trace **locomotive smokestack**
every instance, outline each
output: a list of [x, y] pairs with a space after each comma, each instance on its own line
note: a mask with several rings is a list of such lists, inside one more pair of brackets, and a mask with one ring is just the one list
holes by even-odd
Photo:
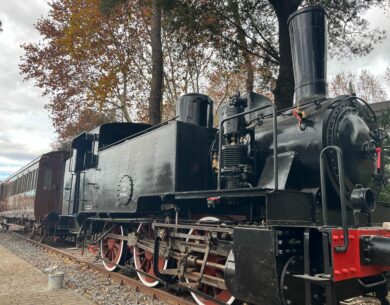
[[319, 6], [309, 6], [300, 9], [289, 17], [288, 21], [291, 45], [292, 58], [295, 82], [295, 102], [298, 104], [322, 98], [327, 97], [327, 82], [326, 78], [327, 70], [327, 15], [323, 7]]

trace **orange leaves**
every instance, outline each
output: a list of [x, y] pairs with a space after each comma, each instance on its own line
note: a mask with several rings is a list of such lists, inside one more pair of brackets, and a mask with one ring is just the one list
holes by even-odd
[[21, 74], [27, 79], [34, 79], [36, 86], [43, 88], [43, 94], [49, 96], [50, 102], [46, 107], [50, 112], [53, 124], [61, 139], [65, 139], [82, 129], [90, 129], [91, 125], [108, 120], [131, 120], [129, 113], [135, 117], [137, 112], [135, 108], [146, 99], [149, 82], [149, 75], [139, 76], [147, 70], [148, 20], [146, 20], [148, 9], [143, 8], [141, 1], [129, 0], [119, 5], [108, 15], [102, 14], [99, 9], [99, 0], [52, 0], [48, 16], [39, 20], [35, 26], [42, 36], [42, 40], [37, 43], [32, 43], [23, 45], [25, 52], [20, 67]]

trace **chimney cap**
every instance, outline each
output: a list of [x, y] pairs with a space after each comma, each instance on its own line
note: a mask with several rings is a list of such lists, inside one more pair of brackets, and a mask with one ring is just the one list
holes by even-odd
[[287, 22], [288, 26], [289, 26], [291, 20], [296, 16], [300, 14], [312, 11], [319, 11], [323, 13], [328, 17], [329, 17], [328, 13], [327, 12], [323, 6], [319, 5], [312, 5], [308, 6], [305, 6], [299, 9], [295, 12], [290, 15]]

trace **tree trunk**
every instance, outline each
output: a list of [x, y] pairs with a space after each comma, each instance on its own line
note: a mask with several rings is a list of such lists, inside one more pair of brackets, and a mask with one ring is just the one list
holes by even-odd
[[121, 97], [120, 96], [121, 105], [121, 109], [123, 114], [126, 121], [127, 122], [131, 122], [131, 119], [128, 111], [127, 104], [127, 76], [125, 72], [123, 75], [123, 93]]
[[248, 51], [248, 45], [246, 39], [244, 30], [242, 29], [242, 25], [239, 13], [239, 9], [238, 4], [236, 0], [231, 0], [230, 4], [233, 11], [234, 23], [236, 24], [237, 36], [241, 46], [242, 46], [241, 51], [244, 59], [246, 71], [246, 87], [247, 93], [252, 92], [254, 87], [254, 69], [251, 57]]
[[293, 106], [294, 86], [294, 79], [292, 61], [290, 41], [288, 26], [287, 22], [289, 15], [296, 11], [302, 0], [269, 0], [274, 9], [278, 19], [279, 35], [279, 43], [280, 63], [279, 74], [276, 82], [276, 86], [273, 92], [275, 99], [275, 103], [278, 109], [284, 109]]
[[163, 87], [163, 55], [162, 51], [161, 30], [161, 8], [158, 0], [152, 0], [151, 40], [152, 56], [152, 75], [150, 95], [149, 106], [149, 123], [153, 125], [159, 124], [161, 121], [161, 110]]

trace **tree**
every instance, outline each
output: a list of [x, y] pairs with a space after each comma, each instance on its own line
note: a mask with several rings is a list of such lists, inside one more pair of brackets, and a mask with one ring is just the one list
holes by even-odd
[[[69, 1], [55, 0], [50, 4], [51, 8], [47, 18], [41, 18], [35, 26], [43, 37], [42, 42], [26, 44], [22, 46], [25, 50], [20, 67], [22, 75], [27, 79], [34, 79], [37, 86], [43, 89], [43, 94], [50, 96], [50, 102], [46, 106], [50, 111], [54, 126], [60, 137], [65, 138], [73, 136], [77, 129], [84, 130], [97, 123], [115, 120], [130, 121], [139, 115], [138, 111], [144, 111], [148, 97], [147, 91], [150, 83], [150, 57], [148, 48], [149, 42], [148, 35], [149, 27], [148, 8], [137, 2], [127, 2], [119, 6], [108, 16], [100, 13], [98, 0], [75, 0]], [[85, 121], [83, 117], [91, 118]], [[86, 127], [82, 122], [88, 123]]]
[[[285, 108], [292, 105], [294, 86], [290, 45], [287, 20], [290, 15], [297, 10], [300, 5], [311, 4], [321, 4], [326, 8], [329, 14], [330, 44], [331, 54], [338, 57], [349, 56], [359, 56], [367, 54], [373, 49], [373, 45], [380, 42], [384, 39], [384, 31], [376, 29], [372, 30], [368, 29], [368, 22], [361, 16], [367, 9], [373, 6], [385, 6], [386, 0], [333, 1], [301, 0], [262, 0], [258, 1], [250, 0], [236, 1], [212, 0], [197, 1], [187, 0], [177, 0], [181, 5], [190, 7], [188, 14], [182, 16], [183, 23], [187, 22], [194, 23], [194, 18], [189, 17], [196, 16], [195, 20], [202, 23], [201, 27], [214, 43], [216, 47], [225, 46], [219, 49], [225, 53], [230, 53], [233, 58], [241, 50], [258, 58], [263, 66], [269, 68], [277, 79], [274, 91], [275, 101], [279, 108]], [[247, 82], [250, 83], [250, 73], [248, 73]], [[237, 20], [237, 5], [239, 18]], [[182, 8], [179, 12], [186, 11]], [[242, 35], [236, 35], [238, 31]]]
[[[152, 58], [151, 73], [152, 74], [149, 99], [148, 114], [149, 123], [153, 125], [160, 123], [162, 117], [161, 113], [163, 94], [164, 65], [161, 34], [162, 28], [161, 24], [162, 20], [162, 0], [152, 0], [145, 3], [151, 7], [150, 20], [150, 38]], [[126, 0], [100, 0], [100, 10], [106, 14], [110, 14], [116, 8], [126, 2]]]
[[390, 85], [390, 67], [387, 67], [385, 74], [385, 80], [389, 87]]
[[[49, 111], [60, 140], [69, 138], [82, 131], [90, 129], [101, 123], [115, 121], [131, 121], [135, 119], [142, 121], [150, 121], [149, 108], [150, 92], [153, 75], [152, 61], [151, 24], [152, 8], [149, 2], [134, 0], [112, 0], [104, 3], [97, 0], [54, 0], [50, 5], [49, 17], [39, 19], [35, 26], [42, 36], [42, 41], [23, 45], [25, 51], [20, 68], [25, 79], [34, 79], [37, 86], [43, 89], [43, 94], [49, 97], [50, 101], [46, 107]], [[173, 118], [176, 101], [180, 95], [192, 91], [198, 92], [204, 89], [206, 81], [202, 75], [206, 75], [213, 55], [208, 46], [208, 42], [198, 35], [188, 35], [189, 32], [171, 31], [169, 18], [162, 18], [161, 22], [162, 58], [167, 64], [163, 66], [163, 76], [165, 85], [162, 89], [162, 102], [158, 101], [158, 110], [162, 109], [164, 119]], [[158, 87], [163, 83], [160, 78]], [[161, 60], [161, 54], [156, 57]], [[153, 123], [159, 122], [158, 118]]]
[[357, 87], [359, 92], [359, 96], [365, 100], [369, 103], [373, 103], [387, 100], [388, 97], [384, 86], [383, 82], [378, 79], [373, 75], [366, 70], [362, 70], [358, 78]]
[[3, 31], [2, 26], [2, 21], [0, 19], [0, 32], [2, 32]]
[[343, 72], [336, 75], [331, 81], [329, 85], [329, 91], [331, 96], [334, 96], [346, 94], [351, 94], [355, 93], [356, 95], [369, 103], [373, 103], [383, 101], [387, 99], [387, 94], [384, 85], [384, 83], [377, 78], [366, 70], [362, 70], [358, 75]]
[[[384, 133], [386, 136], [382, 143], [382, 147], [389, 147], [390, 143], [390, 109], [387, 109], [383, 111], [378, 115], [377, 114], [377, 119], [379, 127], [383, 129]], [[387, 178], [387, 182], [384, 187], [380, 192], [378, 200], [388, 203], [390, 203], [390, 186]], [[388, 174], [390, 169], [390, 159], [387, 153], [383, 153], [383, 161], [385, 170], [385, 174]]]
[[[217, 63], [217, 68], [212, 72], [210, 76], [209, 81], [207, 88], [207, 93], [213, 100], [217, 102], [215, 109], [217, 112], [221, 104], [228, 101], [229, 98], [237, 93], [237, 91], [243, 92], [249, 88], [245, 87], [248, 85], [246, 81], [248, 76], [247, 73], [247, 67], [245, 63], [238, 69], [233, 69], [225, 65], [229, 64], [223, 61]], [[254, 85], [253, 90], [266, 96], [272, 100], [273, 97], [269, 90], [261, 85], [263, 83], [260, 81], [254, 81]], [[269, 71], [263, 71], [263, 67], [254, 64], [253, 73], [255, 75], [264, 75]]]
[[[162, 116], [166, 119], [174, 116], [175, 102], [182, 93], [212, 91], [215, 97], [219, 96], [211, 86], [218, 86], [229, 80], [234, 80], [232, 84], [224, 84], [228, 94], [237, 89], [244, 91], [254, 90], [264, 92], [269, 86], [270, 80], [278, 75], [274, 96], [279, 108], [283, 108], [292, 104], [293, 84], [292, 69], [286, 18], [302, 1], [242, 0], [215, 1], [165, 0], [52, 0], [49, 16], [41, 19], [35, 25], [43, 38], [40, 42], [22, 45], [26, 52], [20, 67], [22, 75], [27, 79], [34, 79], [36, 84], [51, 99], [47, 106], [60, 137], [68, 137], [95, 124], [114, 120], [129, 121], [136, 119], [156, 123], [160, 122]], [[373, 44], [383, 39], [383, 31], [368, 31], [367, 22], [358, 15], [370, 6], [363, 0], [352, 6], [342, 2], [324, 1], [330, 13], [331, 42], [334, 55], [341, 56], [341, 50], [349, 50], [349, 54], [365, 54], [371, 50]], [[376, 0], [371, 5], [381, 5], [382, 1]], [[341, 14], [346, 7], [351, 11]]]
[[233, 20], [236, 26], [237, 38], [241, 46], [240, 51], [245, 63], [246, 71], [246, 75], [245, 86], [247, 92], [252, 92], [254, 87], [254, 69], [252, 59], [250, 54], [248, 50], [248, 44], [246, 39], [245, 32], [243, 29], [239, 9], [239, 3], [235, 0], [230, 0], [228, 4], [231, 8]]
[[163, 117], [164, 120], [175, 117], [175, 109], [176, 103], [181, 95], [192, 92], [206, 92], [210, 82], [209, 81], [211, 75], [215, 69], [215, 65], [216, 58], [210, 45], [210, 42], [200, 35], [194, 35], [188, 36], [186, 31], [182, 32], [170, 31], [170, 20], [164, 20], [163, 42], [164, 64], [164, 82]]
[[151, 29], [150, 33], [151, 38], [152, 60], [152, 75], [149, 102], [149, 122], [153, 125], [161, 123], [161, 112], [163, 89], [164, 68], [163, 67], [163, 56], [161, 32], [161, 26], [162, 12], [161, 7], [158, 0], [152, 0]]

